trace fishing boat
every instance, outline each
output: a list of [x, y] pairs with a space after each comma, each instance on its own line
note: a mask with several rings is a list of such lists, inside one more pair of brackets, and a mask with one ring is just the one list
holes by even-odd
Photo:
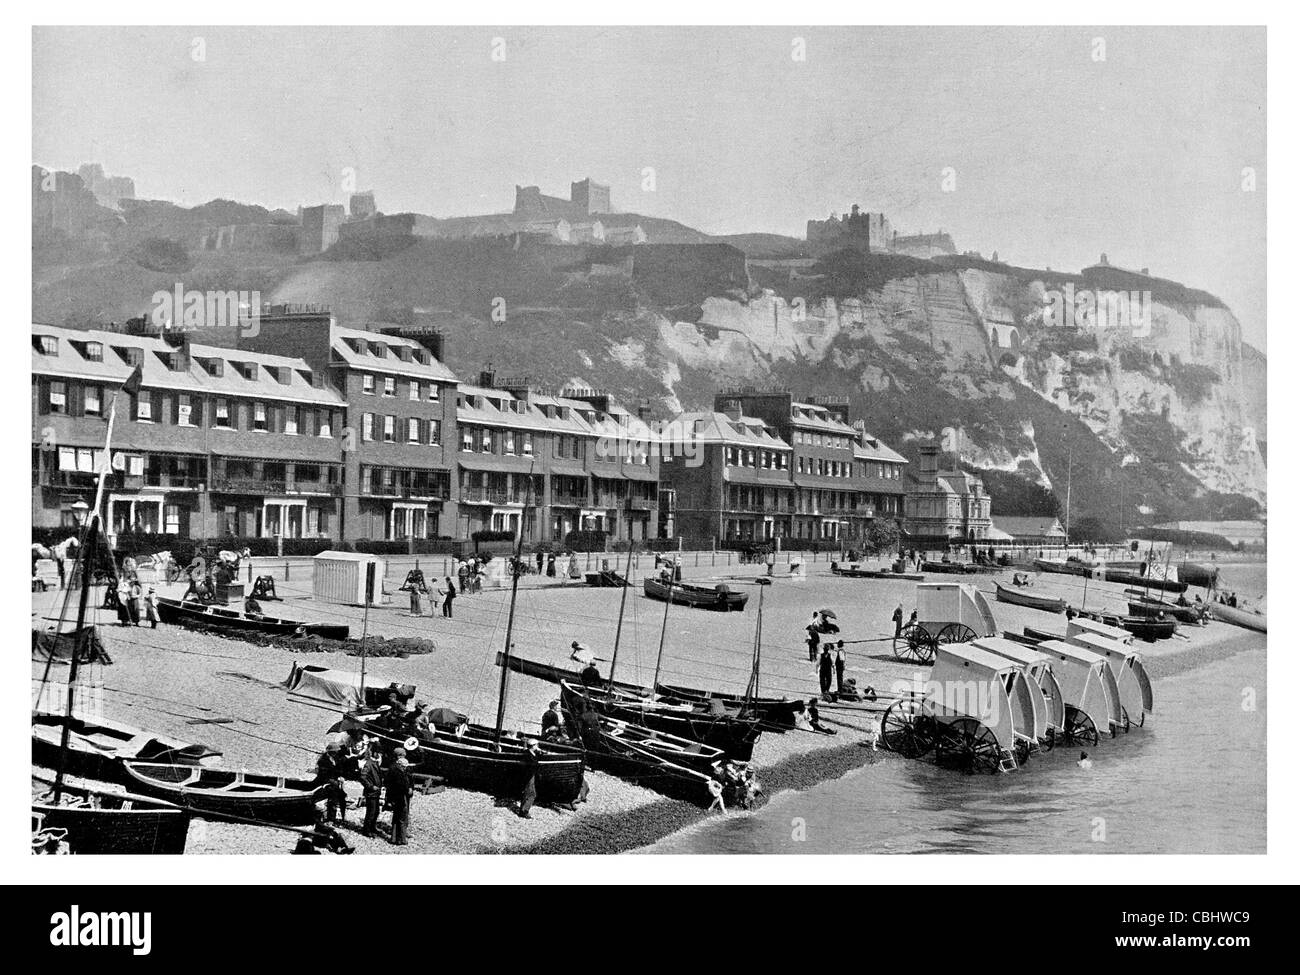
[[1009, 604], [1022, 606], [1050, 613], [1064, 613], [1067, 604], [1064, 599], [1036, 595], [1027, 593], [1020, 589], [1007, 587], [995, 582], [997, 600]]
[[1266, 633], [1266, 615], [1257, 612], [1216, 602], [1211, 602], [1207, 604], [1210, 613], [1215, 619], [1262, 633]]
[[1047, 573], [1083, 576], [1089, 576], [1093, 574], [1092, 566], [1069, 559], [1055, 559], [1037, 558], [1033, 560], [1034, 567], [1039, 571]]
[[[181, 765], [195, 765], [222, 753], [202, 744], [195, 744], [102, 718], [90, 718], [75, 714], [71, 717], [41, 713], [32, 716], [32, 765], [56, 770], [63, 754], [63, 767], [66, 773], [105, 782], [115, 782], [121, 779], [119, 763], [124, 760], [159, 762]], [[63, 739], [67, 727], [66, 745]]]
[[1188, 584], [1173, 578], [1162, 578], [1149, 572], [1145, 575], [1135, 572], [1116, 569], [1108, 566], [1098, 572], [1100, 577], [1103, 581], [1123, 584], [1134, 587], [1178, 594], [1185, 592]]
[[1169, 638], [1177, 632], [1178, 626], [1178, 621], [1171, 618], [1162, 619], [1153, 617], [1137, 616], [1128, 616], [1121, 618], [1119, 625], [1138, 638], [1148, 642]]
[[733, 591], [723, 583], [712, 587], [678, 582], [667, 583], [653, 578], [646, 578], [643, 582], [644, 593], [649, 598], [702, 609], [717, 611], [743, 611], [748, 600], [748, 593]]
[[189, 811], [172, 803], [133, 794], [65, 783], [62, 787], [62, 798], [56, 802], [51, 791], [42, 783], [32, 800], [33, 833], [54, 829], [64, 831], [63, 840], [72, 854], [90, 855], [105, 854], [184, 854], [191, 815]]
[[536, 782], [539, 799], [546, 801], [570, 802], [580, 794], [584, 775], [584, 756], [581, 748], [527, 734], [503, 735], [498, 741], [494, 728], [473, 724], [431, 729], [433, 734], [415, 738], [410, 728], [389, 726], [382, 712], [350, 712], [333, 730], [348, 731], [359, 728], [378, 739], [386, 756], [403, 746], [414, 771], [433, 776], [451, 785], [504, 797], [516, 797], [522, 791], [529, 773], [525, 752], [528, 742], [536, 742], [539, 749], [536, 771]]
[[255, 614], [251, 615], [221, 606], [161, 597], [157, 601], [159, 618], [164, 623], [217, 632], [238, 632], [290, 637], [315, 635], [325, 639], [348, 640], [350, 628], [345, 624], [301, 622]]
[[763, 730], [758, 718], [747, 718], [728, 713], [720, 701], [716, 706], [668, 700], [659, 695], [629, 692], [612, 688], [590, 687], [561, 680], [561, 698], [564, 708], [574, 714], [582, 714], [589, 705], [600, 715], [644, 727], [717, 748], [729, 758], [741, 761], [750, 761], [754, 745]]
[[710, 784], [715, 778], [713, 766], [725, 759], [716, 749], [607, 717], [600, 717], [594, 722], [587, 722], [581, 730], [588, 761], [593, 767], [665, 795], [706, 806], [712, 803]]
[[189, 765], [126, 761], [120, 763], [128, 787], [146, 796], [162, 799], [198, 815], [289, 825], [309, 825], [315, 821], [315, 805], [318, 787], [312, 780], [296, 779], [276, 774]]
[[965, 563], [924, 561], [921, 566], [922, 572], [936, 574], [968, 574], [980, 571], [979, 567]]
[[1139, 597], [1128, 600], [1129, 613], [1133, 616], [1154, 617], [1164, 616], [1189, 625], [1199, 625], [1204, 622], [1203, 613], [1204, 604], [1183, 606], [1165, 601], [1143, 598]]

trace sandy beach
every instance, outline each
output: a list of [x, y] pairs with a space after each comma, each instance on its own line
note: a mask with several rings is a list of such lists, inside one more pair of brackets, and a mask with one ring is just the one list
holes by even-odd
[[[102, 682], [106, 716], [218, 748], [222, 765], [300, 775], [310, 772], [336, 713], [288, 701], [282, 685], [296, 653], [163, 625], [155, 629], [119, 627], [107, 611], [94, 612], [113, 665], [93, 668], [91, 678]], [[587, 771], [590, 799], [575, 812], [539, 808], [525, 821], [488, 795], [451, 788], [413, 798], [409, 852], [442, 853], [522, 852], [595, 853], [629, 851], [655, 842], [714, 814], [598, 772]], [[892, 609], [901, 602], [906, 616], [915, 606], [915, 581], [840, 579], [821, 561], [808, 564], [805, 580], [785, 578], [783, 564], [764, 596], [761, 695], [808, 698], [818, 692], [815, 668], [807, 659], [803, 630], [813, 609], [834, 610], [849, 654], [848, 676], [880, 690], [925, 676], [927, 670], [894, 660], [890, 647]], [[482, 724], [494, 721], [500, 671], [493, 662], [505, 639], [509, 590], [493, 589], [456, 599], [454, 619], [411, 615], [400, 586], [405, 567], [390, 567], [387, 585], [393, 603], [369, 610], [367, 631], [387, 637], [425, 637], [438, 648], [430, 655], [368, 660], [367, 684], [415, 683], [417, 699], [463, 711]], [[674, 606], [667, 615], [661, 680], [742, 693], [749, 675], [762, 566], [724, 565], [705, 554], [703, 566], [686, 559], [685, 579], [725, 583], [751, 594], [745, 613], [720, 614]], [[613, 641], [621, 591], [532, 579], [520, 588], [513, 636], [517, 655], [567, 666], [570, 641], [577, 640], [607, 661]], [[834, 736], [802, 731], [762, 735], [752, 762], [766, 795], [803, 789], [872, 763], [904, 760], [870, 748], [871, 712], [826, 708], [822, 713]], [[645, 598], [638, 587], [628, 594], [617, 674], [619, 680], [652, 682], [665, 605]], [[1260, 646], [1265, 637], [1213, 621], [1204, 627], [1181, 627], [1178, 637], [1140, 646], [1154, 675], [1179, 667], [1179, 660], [1232, 653], [1248, 635]], [[285, 853], [296, 838], [282, 830], [194, 820], [187, 849], [193, 853]], [[291, 571], [289, 581], [276, 580], [284, 603], [266, 603], [266, 612], [292, 618], [348, 621], [357, 637], [363, 628], [361, 608], [315, 604], [308, 581]], [[556, 688], [549, 683], [512, 673], [506, 727], [533, 731]], [[1020, 631], [1025, 625], [1063, 631], [1064, 617], [992, 601], [993, 579], [1008, 581], [1011, 571], [962, 578], [988, 592], [1000, 630]], [[1034, 574], [1034, 593], [1062, 597], [1077, 607], [1085, 601], [1083, 578]], [[1124, 611], [1123, 586], [1089, 581], [1086, 608]], [[347, 836], [360, 853], [395, 853], [400, 849], [357, 833], [361, 811], [350, 809]], [[62, 593], [33, 594], [33, 626], [58, 615]], [[341, 653], [313, 653], [299, 658], [338, 669], [360, 670], [361, 658]], [[159, 586], [163, 595], [179, 595], [180, 587]]]

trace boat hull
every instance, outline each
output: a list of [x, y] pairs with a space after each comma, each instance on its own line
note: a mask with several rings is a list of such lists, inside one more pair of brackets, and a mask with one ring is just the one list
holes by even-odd
[[315, 821], [316, 787], [313, 782], [260, 773], [236, 772], [232, 770], [123, 761], [121, 765], [129, 788], [143, 795], [164, 800], [190, 811], [193, 815], [285, 825], [310, 825]]
[[1050, 613], [1063, 613], [1067, 607], [1064, 599], [1039, 596], [1024, 593], [1004, 587], [1000, 584], [995, 583], [997, 600], [1009, 604], [1022, 606]]
[[172, 804], [141, 796], [65, 786], [64, 793], [93, 798], [99, 805], [55, 805], [45, 797], [32, 799], [33, 829], [63, 828], [67, 834], [65, 838], [71, 853], [83, 855], [123, 854], [132, 855], [174, 855], [184, 853], [191, 816], [188, 811]]
[[1266, 633], [1266, 616], [1238, 608], [1212, 602], [1209, 604], [1209, 611], [1215, 619], [1262, 633]]
[[220, 607], [161, 598], [158, 601], [159, 618], [163, 623], [216, 632], [230, 632], [289, 637], [314, 635], [325, 639], [344, 640], [349, 639], [349, 626], [341, 624], [301, 622], [270, 617], [256, 618]]
[[[121, 782], [120, 761], [124, 759], [185, 765], [196, 765], [206, 758], [217, 756], [221, 753], [208, 747], [149, 733], [137, 728], [104, 719], [85, 719], [74, 715], [69, 730], [67, 751], [63, 752], [63, 769], [66, 774], [107, 782]], [[58, 771], [60, 761], [64, 715], [37, 714], [32, 717], [32, 765]]]
[[642, 702], [644, 698], [574, 685], [564, 680], [561, 684], [562, 702], [571, 714], [581, 715], [587, 702], [602, 716], [659, 731], [718, 749], [731, 759], [748, 762], [752, 757], [753, 748], [761, 732], [759, 721], [723, 715], [712, 715], [688, 705], [676, 705], [663, 702]]
[[671, 587], [671, 596], [669, 585], [647, 577], [642, 584], [646, 597], [673, 604], [721, 612], [736, 611], [743, 611], [749, 597], [748, 593], [730, 591], [724, 588], [716, 589], [686, 584], [674, 583]]

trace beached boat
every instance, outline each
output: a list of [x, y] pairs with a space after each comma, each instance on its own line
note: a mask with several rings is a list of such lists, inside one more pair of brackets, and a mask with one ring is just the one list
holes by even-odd
[[733, 591], [723, 583], [713, 587], [678, 582], [666, 583], [654, 578], [646, 578], [643, 582], [644, 593], [647, 597], [662, 601], [669, 601], [673, 604], [716, 611], [743, 611], [749, 597], [748, 593]]
[[1187, 590], [1187, 584], [1176, 579], [1168, 579], [1148, 574], [1144, 575], [1136, 572], [1115, 569], [1108, 566], [1099, 572], [1099, 577], [1104, 581], [1122, 584], [1133, 587], [1179, 594]]
[[[803, 701], [781, 698], [759, 697], [747, 700], [744, 695], [713, 691], [684, 686], [660, 684], [657, 689], [660, 698], [671, 703], [686, 703], [715, 709], [710, 701], [720, 700], [728, 713], [756, 718], [761, 722], [763, 730], [780, 734], [794, 727], [796, 714], [803, 708]], [[513, 656], [508, 664], [513, 671], [557, 684], [564, 680], [581, 685], [581, 673], [575, 669]], [[651, 694], [650, 688], [625, 682], [615, 682], [612, 686], [617, 690], [630, 695], [647, 696]], [[503, 655], [498, 653], [496, 663], [501, 667]], [[601, 687], [610, 687], [609, 682], [602, 682]]]
[[561, 699], [565, 709], [574, 714], [583, 714], [587, 704], [603, 716], [660, 731], [719, 749], [729, 758], [748, 762], [763, 727], [758, 719], [729, 714], [720, 700], [716, 705], [669, 700], [657, 695], [586, 686], [561, 680]]
[[314, 623], [284, 619], [257, 614], [250, 615], [218, 605], [212, 605], [194, 601], [183, 601], [162, 597], [157, 600], [159, 617], [162, 622], [201, 630], [254, 633], [269, 636], [318, 636], [325, 639], [348, 640], [349, 628], [346, 624]]
[[127, 761], [120, 763], [128, 787], [146, 796], [163, 799], [197, 815], [290, 825], [308, 825], [314, 823], [317, 786], [313, 781], [266, 773], [188, 765]]
[[67, 745], [62, 764], [67, 774], [108, 782], [121, 781], [119, 761], [131, 760], [193, 766], [222, 753], [205, 745], [191, 743], [103, 718], [86, 718], [74, 713], [70, 720], [63, 715], [37, 714], [32, 716], [32, 765], [57, 770], [60, 765], [60, 753], [65, 723], [68, 731]]
[[1210, 613], [1215, 619], [1262, 633], [1266, 632], [1266, 615], [1252, 611], [1215, 602], [1208, 603]]
[[1005, 603], [1022, 606], [1050, 613], [1063, 613], [1067, 607], [1064, 599], [1035, 595], [1018, 588], [1007, 587], [995, 582], [997, 600]]
[[1066, 559], [1052, 559], [1038, 558], [1033, 560], [1033, 565], [1038, 571], [1055, 574], [1061, 574], [1081, 576], [1089, 576], [1093, 574], [1092, 567], [1086, 564]]
[[1199, 625], [1203, 623], [1203, 608], [1205, 604], [1183, 606], [1159, 600], [1145, 599], [1139, 597], [1128, 600], [1129, 613], [1133, 616], [1152, 617], [1164, 616], [1189, 625]]
[[713, 802], [709, 784], [715, 777], [713, 766], [726, 759], [717, 749], [607, 717], [600, 717], [594, 722], [589, 722], [581, 728], [588, 763], [593, 767], [665, 795], [706, 806]]
[[84, 855], [113, 854], [184, 854], [191, 815], [189, 811], [171, 803], [142, 796], [65, 783], [61, 785], [61, 799], [55, 804], [52, 792], [42, 785], [42, 790], [32, 796], [32, 831], [62, 830], [70, 853]]
[[536, 741], [539, 747], [536, 775], [539, 798], [545, 801], [570, 802], [581, 793], [584, 771], [584, 756], [581, 748], [528, 735], [502, 735], [498, 742], [494, 729], [474, 724], [434, 727], [432, 736], [414, 737], [410, 728], [389, 726], [379, 712], [350, 712], [335, 729], [346, 731], [359, 727], [379, 740], [382, 750], [389, 756], [396, 747], [404, 747], [414, 771], [436, 777], [450, 785], [509, 798], [517, 797], [525, 785], [529, 772], [525, 751], [528, 741]]
[[921, 567], [923, 573], [944, 574], [970, 574], [980, 571], [979, 567], [971, 564], [954, 562], [940, 562], [923, 561]]
[[1177, 566], [1178, 578], [1192, 587], [1212, 589], [1216, 587], [1220, 569], [1216, 566], [1184, 561]]

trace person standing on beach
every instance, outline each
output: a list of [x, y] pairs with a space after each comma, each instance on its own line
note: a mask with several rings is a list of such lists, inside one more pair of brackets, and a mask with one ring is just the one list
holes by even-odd
[[837, 692], [837, 696], [843, 696], [844, 692], [844, 677], [846, 665], [846, 659], [843, 640], [837, 643], [837, 649], [834, 664]]
[[832, 680], [833, 664], [829, 651], [829, 646], [822, 649], [819, 661], [819, 681], [823, 697], [828, 697]]
[[442, 606], [442, 616], [449, 619], [453, 618], [453, 602], [456, 596], [456, 588], [450, 576], [447, 576], [445, 580], [446, 588]]
[[539, 763], [538, 744], [533, 740], [529, 740], [524, 755], [524, 760], [526, 772], [526, 779], [520, 802], [518, 815], [522, 818], [531, 819], [531, 810], [537, 798], [537, 774]]
[[158, 609], [156, 592], [155, 588], [150, 586], [144, 600], [145, 614], [151, 628], [156, 629], [160, 619]]
[[818, 658], [818, 649], [820, 641], [819, 630], [815, 614], [811, 623], [806, 627], [807, 637], [807, 643], [810, 662], [816, 662]]
[[376, 836], [381, 800], [381, 794], [384, 782], [384, 775], [379, 759], [379, 746], [377, 742], [371, 742], [361, 763], [359, 774], [365, 806], [365, 816], [362, 831], [365, 836]]
[[897, 637], [901, 635], [903, 622], [903, 608], [901, 602], [896, 607], [892, 616], [894, 624], [894, 636]]
[[392, 809], [392, 823], [389, 841], [394, 845], [407, 845], [407, 835], [409, 823], [409, 805], [413, 787], [413, 782], [410, 772], [405, 749], [401, 747], [394, 750], [394, 759], [385, 778], [385, 788], [389, 804]]

